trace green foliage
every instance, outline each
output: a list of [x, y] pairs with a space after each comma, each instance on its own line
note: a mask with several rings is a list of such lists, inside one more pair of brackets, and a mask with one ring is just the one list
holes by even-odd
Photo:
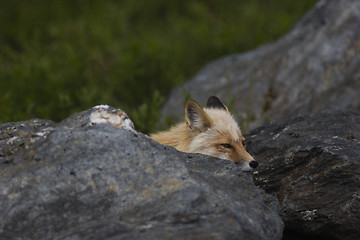
[[317, 1], [313, 0], [295, 1], [282, 1], [260, 0], [248, 1], [230, 0], [225, 2], [210, 0], [190, 0], [174, 1], [156, 0], [152, 1], [142, 0], [133, 1], [127, 0], [118, 1], [80, 0], [67, 1], [59, 0], [48, 1], [42, 0], [26, 1], [1, 1], [0, 20], [0, 122], [18, 121], [35, 117], [59, 121], [72, 113], [83, 110], [98, 104], [107, 104], [124, 109], [134, 121], [139, 130], [145, 132], [154, 131], [159, 120], [161, 107], [172, 88], [186, 81], [208, 62], [222, 56], [252, 49], [261, 44], [275, 40], [284, 34]]

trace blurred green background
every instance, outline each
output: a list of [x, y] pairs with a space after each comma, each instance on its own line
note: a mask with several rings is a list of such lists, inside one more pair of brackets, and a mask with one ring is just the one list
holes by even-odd
[[123, 0], [116, 1], [94, 0], [57, 0], [10, 1], [0, 0], [0, 123], [38, 118], [60, 121], [73, 113], [85, 110], [97, 104], [106, 104], [123, 109], [135, 123], [137, 129], [145, 133], [154, 131], [158, 124], [161, 108], [173, 88], [188, 80], [207, 63], [225, 55], [244, 52], [266, 43], [274, 41], [286, 33], [317, 1], [313, 0], [294, 1], [282, 0], [230, 0], [226, 1], [204, 0]]

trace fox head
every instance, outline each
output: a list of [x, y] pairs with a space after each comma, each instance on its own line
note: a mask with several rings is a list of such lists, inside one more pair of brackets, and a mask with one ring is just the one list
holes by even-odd
[[185, 108], [185, 113], [186, 123], [190, 130], [191, 134], [191, 139], [189, 145], [189, 151], [191, 152], [200, 153], [220, 158], [227, 159], [242, 165], [243, 170], [248, 171], [256, 168], [258, 164], [250, 154], [246, 151], [246, 147], [244, 143], [245, 138], [242, 135], [238, 125], [224, 104], [216, 97], [212, 96], [208, 100], [206, 108], [202, 109], [195, 101], [191, 100], [187, 101]]

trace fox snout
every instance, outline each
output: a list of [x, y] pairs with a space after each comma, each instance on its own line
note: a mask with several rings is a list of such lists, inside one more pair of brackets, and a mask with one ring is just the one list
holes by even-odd
[[258, 162], [254, 160], [252, 160], [249, 164], [250, 167], [254, 169], [258, 166]]
[[247, 161], [236, 161], [235, 163], [239, 165], [240, 164], [242, 164], [242, 169], [245, 171], [249, 171], [253, 170], [259, 165], [257, 161], [253, 159], [253, 157], [250, 158], [253, 160]]
[[245, 171], [251, 171], [253, 170], [259, 165], [257, 161], [256, 160], [252, 160], [249, 162], [245, 162], [245, 163], [241, 161], [237, 162], [234, 163], [238, 164], [242, 164], [242, 169]]
[[252, 155], [248, 153], [246, 149], [246, 145], [244, 142], [245, 138], [241, 136], [240, 135], [241, 142], [237, 144], [234, 144], [232, 148], [228, 149], [229, 151], [230, 149], [229, 160], [233, 161], [237, 164], [241, 164], [244, 171], [250, 171], [254, 169], [259, 165]]

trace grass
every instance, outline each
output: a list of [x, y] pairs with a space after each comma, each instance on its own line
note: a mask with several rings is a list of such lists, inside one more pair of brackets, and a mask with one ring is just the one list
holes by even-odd
[[116, 1], [82, 0], [65, 1], [59, 0], [47, 1], [43, 0], [25, 1], [16, 0], [12, 1], [1, 1], [0, 20], [0, 123], [30, 119], [34, 117], [59, 121], [73, 113], [87, 109], [97, 104], [107, 104], [124, 109], [133, 120], [138, 130], [148, 133], [155, 130], [160, 114], [161, 107], [172, 89], [186, 81], [208, 62], [225, 55], [248, 51], [262, 44], [274, 41], [284, 34], [315, 4], [316, 0], [292, 1], [280, 0], [276, 1], [266, 0], [243, 1], [231, 0], [224, 2], [212, 0], [194, 0], [172, 1], [158, 0]]

